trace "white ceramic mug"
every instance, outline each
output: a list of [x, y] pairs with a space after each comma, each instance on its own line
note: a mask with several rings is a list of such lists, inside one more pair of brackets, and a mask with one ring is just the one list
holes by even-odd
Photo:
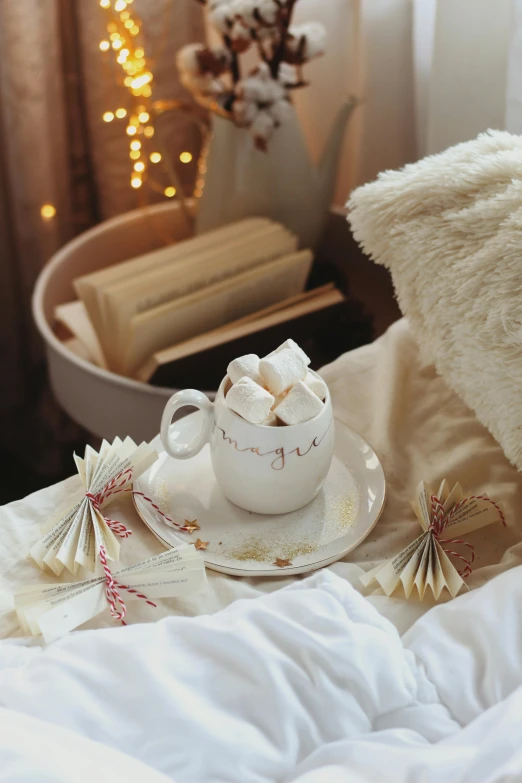
[[[225, 403], [225, 391], [230, 382], [227, 375], [220, 386], [213, 404], [203, 392], [189, 389], [178, 392], [167, 403], [161, 422], [161, 439], [166, 452], [172, 457], [179, 459], [193, 458], [209, 441], [213, 469], [221, 491], [230, 501], [249, 511], [266, 514], [277, 514], [291, 512], [309, 503], [318, 494], [330, 467], [334, 446], [334, 426], [331, 401], [328, 391], [322, 412], [310, 420], [297, 425], [274, 427], [252, 424], [228, 408]], [[204, 423], [198, 435], [190, 443], [180, 443], [172, 438], [170, 430], [173, 415], [183, 406], [194, 406], [202, 410]]]

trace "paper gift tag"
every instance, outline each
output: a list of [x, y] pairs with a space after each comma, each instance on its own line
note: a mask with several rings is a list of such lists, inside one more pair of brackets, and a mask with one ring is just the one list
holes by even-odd
[[[45, 641], [49, 642], [76, 628], [108, 608], [106, 573], [99, 573], [88, 580], [72, 583], [63, 583], [56, 585], [37, 585], [23, 588], [14, 595], [15, 608], [21, 628], [25, 633], [33, 635], [43, 634]], [[124, 567], [112, 573], [116, 588], [124, 600], [145, 600], [154, 607], [153, 598], [178, 597], [191, 594], [202, 588], [206, 581], [206, 575], [203, 557], [191, 544], [184, 544], [131, 566]]]

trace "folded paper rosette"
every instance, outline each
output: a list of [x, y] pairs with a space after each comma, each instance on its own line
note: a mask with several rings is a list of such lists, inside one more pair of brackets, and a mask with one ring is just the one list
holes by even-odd
[[[416, 587], [421, 601], [428, 586], [437, 600], [445, 587], [454, 598], [465, 584], [464, 578], [470, 574], [474, 557], [474, 547], [462, 538], [470, 532], [497, 522], [505, 524], [503, 513], [497, 503], [485, 495], [477, 496], [466, 495], [457, 483], [450, 492], [448, 482], [444, 479], [437, 494], [424, 482], [420, 482], [412, 507], [423, 530], [422, 534], [401, 551], [395, 558], [379, 565], [359, 578], [366, 587], [376, 581], [389, 597], [402, 583], [407, 598]], [[457, 559], [463, 566], [459, 572], [450, 558]]]
[[113, 615], [119, 603], [118, 617], [123, 621], [126, 609], [121, 596], [131, 599], [142, 599], [155, 608], [152, 598], [178, 597], [194, 593], [204, 585], [206, 578], [204, 560], [191, 544], [182, 544], [174, 548], [137, 564], [121, 568], [113, 572], [108, 579], [101, 565], [98, 565], [99, 573], [90, 579], [80, 582], [28, 586], [19, 590], [14, 597], [15, 608], [21, 628], [25, 633], [35, 635], [42, 634], [46, 642], [50, 642], [91, 619], [109, 606]]
[[138, 445], [128, 436], [124, 441], [117, 437], [112, 444], [103, 440], [99, 453], [87, 445], [83, 459], [74, 454], [74, 458], [83, 485], [72, 498], [68, 507], [60, 512], [57, 518], [44, 528], [44, 536], [31, 548], [30, 555], [42, 570], [48, 566], [58, 577], [65, 568], [75, 575], [80, 565], [93, 572], [102, 548], [107, 560], [119, 560], [120, 545], [117, 537], [124, 538], [131, 534], [123, 525], [104, 516], [102, 509], [121, 492], [131, 491], [132, 482], [158, 459], [158, 453], [146, 443]]

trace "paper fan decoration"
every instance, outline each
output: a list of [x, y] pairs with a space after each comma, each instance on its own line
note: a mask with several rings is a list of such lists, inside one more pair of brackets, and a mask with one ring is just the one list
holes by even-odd
[[[359, 578], [366, 587], [376, 581], [389, 597], [402, 583], [407, 598], [415, 587], [421, 600], [429, 586], [436, 600], [446, 588], [454, 598], [465, 584], [464, 579], [471, 574], [475, 554], [473, 546], [462, 538], [470, 532], [494, 523], [505, 523], [504, 515], [497, 503], [485, 495], [467, 497], [457, 483], [450, 492], [448, 482], [444, 479], [437, 494], [424, 482], [420, 483], [412, 506], [424, 532], [400, 552], [393, 560], [383, 563]], [[453, 563], [453, 558], [461, 564], [459, 571]]]

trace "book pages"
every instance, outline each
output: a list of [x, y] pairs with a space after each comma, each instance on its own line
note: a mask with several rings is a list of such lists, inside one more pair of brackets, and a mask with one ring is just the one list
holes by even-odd
[[[474, 553], [473, 546], [461, 538], [472, 531], [497, 522], [504, 523], [503, 515], [498, 505], [486, 496], [466, 496], [458, 483], [450, 490], [445, 479], [436, 493], [425, 481], [419, 484], [412, 506], [423, 532], [390, 561], [380, 564], [359, 578], [366, 587], [376, 581], [389, 597], [401, 584], [408, 599], [415, 589], [422, 601], [428, 587], [437, 601], [445, 588], [454, 598], [465, 584], [464, 578], [470, 574]], [[462, 568], [459, 572], [451, 559], [455, 558]]]
[[104, 369], [108, 368], [107, 362], [97, 335], [83, 302], [79, 301], [74, 301], [60, 305], [55, 308], [55, 320], [65, 326], [70, 332], [81, 344], [90, 361]]
[[[47, 643], [56, 639], [93, 618], [109, 607], [106, 577], [98, 564], [99, 573], [84, 581], [55, 585], [41, 585], [24, 587], [14, 595], [15, 608], [21, 628], [28, 635], [42, 635]], [[131, 566], [124, 567], [112, 573], [116, 588], [123, 601], [132, 600], [145, 600], [154, 607], [153, 599], [185, 596], [198, 591], [207, 582], [203, 556], [191, 544], [182, 544], [172, 549]]]
[[[100, 308], [99, 294], [110, 284], [125, 279], [133, 279], [142, 274], [162, 266], [170, 269], [170, 274], [176, 274], [170, 265], [176, 265], [180, 259], [185, 259], [208, 247], [218, 246], [241, 234], [247, 234], [262, 225], [269, 226], [271, 221], [261, 218], [249, 218], [207, 233], [185, 239], [181, 238], [172, 244], [168, 244], [134, 258], [122, 261], [75, 279], [74, 284], [76, 292], [85, 305], [98, 335], [104, 338], [103, 314]], [[181, 226], [177, 226], [174, 232], [177, 236]]]
[[124, 347], [121, 352], [121, 372], [132, 376], [154, 352], [215, 328], [301, 292], [304, 288], [311, 268], [313, 257], [310, 251], [304, 250], [276, 260], [262, 266], [210, 286], [203, 290], [136, 315], [131, 319]]
[[103, 440], [99, 453], [87, 445], [83, 459], [74, 454], [75, 462], [83, 485], [72, 498], [70, 506], [64, 510], [44, 528], [42, 538], [31, 548], [30, 555], [41, 569], [49, 568], [58, 577], [65, 568], [74, 575], [80, 566], [94, 572], [100, 547], [104, 548], [108, 560], [119, 560], [120, 544], [117, 535], [129, 535], [128, 530], [122, 533], [121, 526], [104, 516], [102, 509], [119, 493], [130, 490], [131, 483], [157, 459], [158, 453], [144, 442], [139, 446], [128, 436], [124, 441], [118, 438], [111, 444]]

